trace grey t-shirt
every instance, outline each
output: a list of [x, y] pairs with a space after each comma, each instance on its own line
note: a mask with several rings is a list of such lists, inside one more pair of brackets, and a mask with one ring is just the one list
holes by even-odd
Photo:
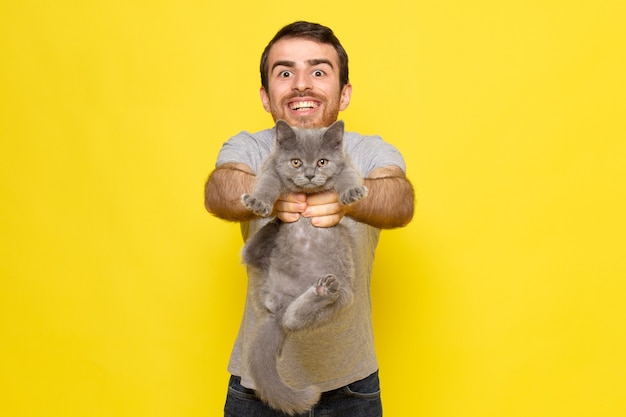
[[[354, 285], [354, 302], [331, 321], [316, 329], [293, 333], [287, 339], [279, 360], [279, 372], [285, 382], [297, 389], [316, 384], [322, 391], [333, 390], [364, 378], [378, 369], [375, 351], [371, 315], [370, 281], [375, 251], [381, 230], [344, 216], [342, 221], [350, 230], [356, 269]], [[396, 166], [405, 171], [404, 159], [395, 147], [385, 142], [379, 136], [364, 136], [347, 131], [344, 136], [344, 148], [363, 177], [367, 177], [374, 169], [387, 166]], [[249, 166], [254, 172], [258, 172], [263, 162], [270, 153], [274, 143], [274, 129], [254, 133], [242, 132], [231, 138], [225, 143], [219, 153], [216, 166], [231, 162], [243, 163]], [[247, 344], [258, 320], [257, 313], [251, 304], [252, 281], [258, 279], [253, 269], [248, 269], [248, 287], [247, 300], [241, 326], [229, 361], [228, 370], [231, 374], [241, 376], [242, 385], [252, 389], [256, 388], [247, 371]], [[266, 223], [265, 218], [241, 223], [244, 241]]]

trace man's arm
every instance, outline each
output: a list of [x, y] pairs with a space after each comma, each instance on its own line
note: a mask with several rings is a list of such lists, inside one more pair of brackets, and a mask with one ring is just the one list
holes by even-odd
[[388, 229], [406, 226], [412, 219], [414, 211], [414, 192], [411, 184], [401, 168], [394, 166], [376, 168], [364, 181], [364, 185], [368, 188], [369, 192], [366, 198], [354, 204], [344, 208], [345, 214], [359, 221], [381, 229]]
[[[307, 196], [300, 194], [290, 194], [282, 197], [275, 203], [275, 214], [285, 222], [297, 221], [300, 215], [311, 218], [314, 225], [320, 227], [330, 227], [338, 223], [344, 215], [348, 215], [359, 221], [375, 227], [386, 229], [406, 226], [412, 218], [414, 207], [414, 197], [413, 188], [400, 167], [390, 166], [375, 169], [364, 181], [369, 190], [368, 198], [347, 207], [339, 205], [337, 193], [333, 191]], [[256, 177], [247, 165], [239, 163], [227, 163], [215, 169], [205, 184], [205, 208], [211, 213], [222, 219], [232, 221], [246, 221], [257, 217], [245, 208], [241, 202], [241, 195], [252, 192]]]
[[241, 201], [241, 196], [252, 191], [254, 187], [255, 180], [255, 176], [251, 168], [245, 164], [239, 163], [227, 163], [220, 166], [213, 171], [209, 177], [205, 185], [205, 207], [207, 211], [222, 219], [230, 221], [246, 221], [256, 218], [255, 214], [244, 207]]

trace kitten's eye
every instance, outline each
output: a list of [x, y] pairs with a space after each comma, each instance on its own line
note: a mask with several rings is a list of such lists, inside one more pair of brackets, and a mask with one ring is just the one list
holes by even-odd
[[295, 168], [299, 168], [302, 164], [302, 161], [298, 159], [293, 159], [289, 162], [291, 162], [291, 166]]
[[317, 166], [320, 167], [324, 167], [328, 165], [329, 161], [325, 159], [320, 159], [319, 161], [318, 159]]

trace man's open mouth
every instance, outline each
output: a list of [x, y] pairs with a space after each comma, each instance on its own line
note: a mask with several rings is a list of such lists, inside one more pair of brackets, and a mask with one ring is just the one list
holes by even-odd
[[312, 101], [301, 101], [297, 102], [293, 102], [289, 103], [289, 107], [291, 110], [300, 111], [305, 111], [313, 109], [318, 107], [320, 105], [316, 102]]

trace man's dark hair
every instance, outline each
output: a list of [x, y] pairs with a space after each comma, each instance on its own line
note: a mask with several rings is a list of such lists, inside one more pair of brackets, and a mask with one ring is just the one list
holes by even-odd
[[320, 24], [303, 21], [297, 21], [286, 26], [279, 30], [271, 41], [267, 45], [262, 55], [260, 66], [261, 82], [266, 91], [269, 91], [268, 73], [267, 62], [271, 47], [278, 41], [285, 38], [305, 38], [325, 44], [329, 44], [333, 46], [337, 52], [339, 60], [339, 74], [340, 90], [349, 82], [348, 59], [347, 53], [331, 29]]

